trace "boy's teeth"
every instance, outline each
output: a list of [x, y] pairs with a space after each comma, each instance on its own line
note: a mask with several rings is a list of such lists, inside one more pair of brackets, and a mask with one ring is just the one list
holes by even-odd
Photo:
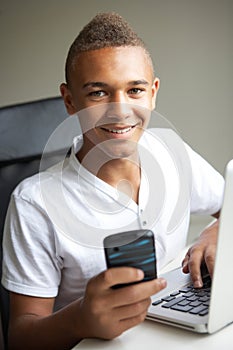
[[108, 129], [110, 132], [115, 133], [122, 134], [120, 133], [125, 133], [131, 130], [131, 127], [129, 127], [125, 129]]

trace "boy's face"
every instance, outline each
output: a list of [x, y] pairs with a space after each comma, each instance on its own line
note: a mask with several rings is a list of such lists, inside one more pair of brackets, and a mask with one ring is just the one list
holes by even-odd
[[112, 154], [109, 148], [114, 148], [113, 156], [120, 157], [125, 157], [131, 154], [143, 131], [147, 126], [150, 116], [150, 111], [155, 108], [156, 95], [159, 88], [159, 79], [154, 79], [151, 65], [143, 49], [139, 47], [117, 47], [115, 48], [105, 48], [82, 53], [77, 59], [73, 68], [71, 81], [69, 87], [65, 84], [61, 84], [61, 92], [69, 114], [78, 113], [81, 126], [84, 136], [84, 142], [83, 146], [84, 154], [97, 145], [101, 145], [107, 149]]

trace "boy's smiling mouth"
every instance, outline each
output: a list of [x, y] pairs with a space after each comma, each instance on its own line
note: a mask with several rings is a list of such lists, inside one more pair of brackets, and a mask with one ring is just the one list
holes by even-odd
[[136, 125], [132, 126], [128, 126], [124, 128], [120, 127], [122, 128], [117, 128], [105, 127], [101, 127], [101, 129], [103, 129], [105, 131], [115, 134], [124, 134], [129, 132], [134, 128], [135, 128]]

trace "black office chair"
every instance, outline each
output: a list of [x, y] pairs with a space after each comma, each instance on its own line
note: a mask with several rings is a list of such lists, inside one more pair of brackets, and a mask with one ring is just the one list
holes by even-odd
[[[11, 193], [18, 183], [25, 178], [38, 172], [40, 165], [41, 156], [45, 146], [50, 136], [53, 132], [68, 116], [63, 102], [61, 97], [54, 97], [31, 102], [9, 106], [0, 108], [0, 241], [2, 244], [2, 236], [5, 218]], [[8, 293], [1, 284], [0, 289], [0, 308], [5, 348], [7, 348], [8, 312], [9, 310], [9, 298]], [[70, 141], [68, 135], [57, 140], [50, 154], [46, 154], [49, 160], [48, 165], [53, 164], [59, 159], [59, 152], [65, 148]], [[2, 245], [1, 243], [0, 256], [0, 278], [2, 274]], [[69, 135], [71, 139], [74, 135]]]

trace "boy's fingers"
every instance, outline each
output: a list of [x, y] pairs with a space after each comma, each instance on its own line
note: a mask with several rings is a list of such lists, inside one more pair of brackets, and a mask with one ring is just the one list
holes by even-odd
[[162, 278], [158, 278], [150, 281], [143, 282], [138, 284], [125, 287], [114, 290], [114, 294], [113, 292], [111, 296], [112, 303], [115, 307], [119, 306], [128, 305], [139, 302], [147, 298], [149, 298], [153, 295], [157, 293], [166, 287], [166, 282], [167, 281]]
[[203, 254], [201, 250], [191, 248], [187, 253], [182, 263], [184, 273], [188, 273], [189, 272], [195, 288], [201, 288], [203, 284], [201, 274], [201, 266], [203, 259]]
[[144, 276], [144, 275], [143, 271], [135, 268], [129, 267], [119, 267], [115, 268], [111, 268], [107, 270], [104, 271], [98, 275], [93, 278], [94, 283], [92, 284], [97, 284], [100, 288], [105, 289], [107, 289], [117, 284], [136, 282], [142, 280]]

